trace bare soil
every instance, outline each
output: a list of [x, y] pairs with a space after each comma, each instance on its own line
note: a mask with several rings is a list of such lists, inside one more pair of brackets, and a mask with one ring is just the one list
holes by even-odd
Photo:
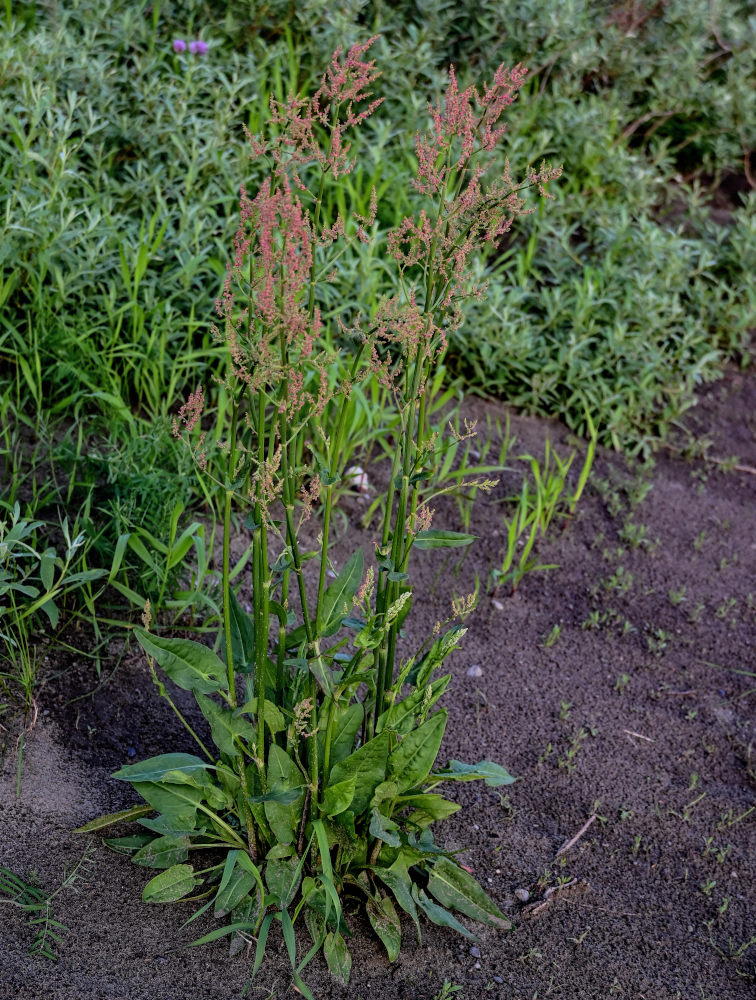
[[[503, 791], [470, 784], [451, 788], [464, 807], [435, 834], [447, 848], [469, 848], [465, 859], [515, 925], [508, 935], [482, 928], [476, 946], [442, 928], [424, 924], [421, 944], [407, 925], [402, 956], [392, 965], [365, 922], [353, 918], [351, 985], [337, 985], [319, 958], [309, 967], [308, 982], [318, 998], [434, 998], [446, 980], [463, 988], [455, 997], [674, 1000], [744, 1000], [754, 995], [756, 948], [753, 904], [756, 861], [756, 747], [753, 724], [756, 648], [756, 377], [735, 371], [703, 393], [687, 422], [695, 438], [711, 438], [710, 454], [723, 460], [737, 454], [739, 469], [662, 450], [651, 472], [603, 452], [574, 522], [540, 547], [540, 556], [560, 569], [527, 576], [515, 594], [482, 595], [462, 648], [452, 659], [453, 681], [445, 699], [450, 718], [441, 758], [498, 760], [521, 779]], [[109, 777], [123, 762], [190, 747], [186, 734], [154, 689], [142, 657], [131, 652], [97, 688], [89, 664], [74, 662], [42, 692], [40, 721], [26, 739], [20, 793], [16, 797], [16, 758], [8, 754], [0, 784], [0, 864], [52, 891], [87, 845], [73, 827], [132, 803], [130, 787]], [[93, 840], [93, 866], [77, 892], [63, 891], [55, 901], [55, 916], [66, 925], [55, 964], [26, 955], [34, 933], [14, 906], [0, 908], [0, 999], [40, 1000], [229, 1000], [240, 996], [251, 971], [251, 956], [229, 957], [226, 942], [190, 949], [189, 943], [215, 926], [209, 915], [182, 929], [191, 909], [181, 905], [149, 906], [139, 898], [150, 873]], [[461, 563], [418, 552], [410, 641], [448, 615], [452, 595], [470, 592], [477, 573], [483, 588], [502, 544], [502, 497], [520, 487], [513, 473], [492, 496], [476, 502], [471, 528], [480, 539]], [[271, 934], [268, 959], [247, 997], [289, 996], [288, 962], [282, 942]], [[566, 439], [560, 426], [513, 416], [514, 455]], [[344, 552], [361, 540], [356, 505]], [[437, 515], [436, 525], [455, 526], [452, 506]], [[471, 402], [471, 410], [496, 414], [502, 410]], [[569, 850], [558, 852], [591, 821]]]

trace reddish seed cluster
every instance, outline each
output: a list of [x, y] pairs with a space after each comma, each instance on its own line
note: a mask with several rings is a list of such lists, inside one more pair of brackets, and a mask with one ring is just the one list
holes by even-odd
[[[337, 51], [312, 97], [290, 96], [285, 102], [271, 101], [271, 121], [275, 135], [266, 139], [247, 134], [252, 156], [269, 160], [273, 169], [253, 198], [241, 187], [233, 260], [216, 307], [225, 324], [221, 338], [230, 350], [231, 364], [225, 385], [235, 393], [241, 383], [254, 393], [263, 389], [289, 421], [322, 414], [334, 392], [348, 393], [350, 385], [329, 386], [325, 357], [318, 347], [321, 320], [311, 283], [337, 277], [331, 262], [317, 275], [334, 244], [355, 239], [367, 242], [377, 214], [377, 195], [373, 189], [366, 214], [321, 218], [321, 197], [307, 184], [320, 173], [320, 193], [327, 177], [335, 181], [352, 171], [349, 133], [373, 113], [383, 100], [372, 95], [379, 72], [367, 54], [376, 39], [372, 38], [345, 53]], [[430, 207], [404, 219], [388, 237], [388, 253], [396, 264], [398, 293], [381, 304], [363, 334], [355, 317], [353, 335], [367, 342], [366, 369], [354, 378], [372, 377], [393, 391], [410, 364], [420, 363], [425, 371], [445, 353], [447, 333], [461, 322], [461, 299], [481, 291], [470, 287], [470, 255], [496, 244], [517, 217], [529, 212], [522, 194], [524, 187], [535, 187], [542, 196], [560, 170], [545, 166], [529, 170], [524, 181], [514, 181], [507, 163], [492, 182], [486, 180], [493, 152], [507, 129], [503, 117], [526, 78], [526, 69], [500, 67], [481, 91], [471, 86], [461, 91], [452, 67], [444, 100], [429, 108], [431, 128], [415, 142], [418, 164], [415, 188], [430, 198]], [[200, 389], [182, 407], [174, 427], [191, 431], [200, 419], [204, 400]], [[254, 476], [260, 495], [273, 498], [278, 467], [275, 461]], [[306, 511], [313, 505], [319, 483], [300, 494]], [[430, 522], [431, 511], [417, 511], [414, 531]], [[423, 392], [422, 378], [414, 387]]]

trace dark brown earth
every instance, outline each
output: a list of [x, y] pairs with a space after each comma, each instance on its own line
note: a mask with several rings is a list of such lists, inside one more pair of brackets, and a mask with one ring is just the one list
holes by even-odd
[[[575, 522], [540, 548], [543, 561], [561, 564], [554, 572], [526, 576], [515, 596], [481, 596], [462, 649], [452, 660], [454, 679], [445, 699], [450, 718], [442, 758], [498, 760], [522, 779], [502, 793], [484, 786], [461, 785], [451, 791], [464, 808], [436, 832], [448, 848], [468, 847], [467, 862], [515, 924], [510, 934], [483, 929], [477, 946], [433, 925], [424, 925], [422, 945], [406, 925], [402, 956], [392, 965], [365, 923], [354, 919], [352, 982], [346, 990], [332, 981], [320, 959], [310, 965], [307, 981], [319, 998], [438, 998], [445, 981], [463, 988], [454, 997], [674, 1000], [743, 1000], [754, 995], [756, 946], [753, 904], [756, 861], [756, 747], [753, 724], [756, 675], [756, 377], [734, 371], [703, 395], [686, 422], [695, 439], [711, 438], [710, 457], [737, 457], [741, 470], [667, 450], [658, 453], [653, 470], [630, 467], [619, 457], [602, 452]], [[71, 828], [131, 803], [131, 788], [108, 777], [125, 761], [192, 747], [169, 708], [158, 698], [141, 657], [131, 652], [91, 697], [70, 701], [95, 686], [90, 666], [77, 662], [42, 691], [40, 721], [26, 740], [20, 796], [15, 796], [16, 758], [8, 756], [0, 783], [0, 864], [23, 876], [35, 870], [40, 885], [52, 891], [87, 845]], [[252, 968], [250, 956], [230, 958], [224, 941], [193, 950], [187, 944], [214, 926], [210, 917], [180, 929], [191, 908], [142, 904], [141, 891], [150, 874], [93, 840], [92, 868], [77, 888], [57, 896], [54, 913], [66, 926], [55, 963], [26, 956], [33, 935], [15, 906], [0, 908], [0, 998], [30, 1000], [230, 1000], [240, 995]], [[481, 537], [455, 577], [454, 565], [418, 552], [412, 629], [418, 637], [448, 613], [450, 597], [472, 591], [476, 572], [484, 585], [501, 543], [502, 508], [493, 496], [476, 502], [471, 529]], [[290, 980], [282, 942], [272, 937], [268, 959], [247, 997], [287, 996]], [[561, 427], [513, 417], [517, 440], [509, 455], [541, 449], [546, 434], [563, 441]], [[520, 488], [514, 472], [499, 488], [498, 498]], [[593, 818], [591, 825], [557, 861], [557, 853]], [[435, 522], [454, 527], [452, 508]], [[555, 626], [562, 628], [552, 645], [545, 642]]]

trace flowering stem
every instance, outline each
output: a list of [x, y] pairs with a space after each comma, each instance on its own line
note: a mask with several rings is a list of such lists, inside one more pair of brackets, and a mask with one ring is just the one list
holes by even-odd
[[223, 588], [223, 608], [227, 674], [230, 704], [236, 709], [235, 677], [233, 656], [231, 624], [230, 587], [230, 564], [231, 504], [233, 496], [233, 481], [236, 450], [236, 439], [238, 408], [234, 402], [232, 411], [231, 434], [229, 445], [229, 450], [227, 480], [225, 487], [224, 506], [224, 520], [222, 566]]

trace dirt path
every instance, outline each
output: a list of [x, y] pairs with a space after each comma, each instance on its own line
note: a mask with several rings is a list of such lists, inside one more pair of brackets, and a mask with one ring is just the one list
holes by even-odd
[[[392, 966], [365, 925], [354, 919], [352, 980], [347, 990], [337, 986], [317, 960], [306, 979], [320, 998], [434, 998], [445, 980], [465, 986], [464, 997], [673, 1000], [742, 1000], [753, 995], [756, 964], [753, 903], [756, 862], [756, 744], [753, 724], [756, 678], [735, 671], [756, 671], [756, 475], [664, 453], [651, 475], [631, 470], [614, 456], [600, 455], [591, 488], [574, 523], [540, 550], [545, 562], [560, 563], [558, 571], [526, 577], [515, 596], [481, 597], [462, 650], [453, 658], [454, 679], [445, 700], [451, 714], [442, 756], [499, 760], [522, 779], [504, 794], [476, 785], [457, 786], [463, 809], [437, 832], [445, 847], [469, 847], [467, 861], [516, 925], [508, 936], [484, 930], [477, 945], [428, 924], [420, 946], [407, 925], [402, 957]], [[67, 925], [56, 964], [27, 958], [32, 935], [15, 907], [0, 909], [0, 999], [43, 1000], [229, 1000], [239, 996], [250, 972], [250, 958], [229, 958], [224, 942], [195, 950], [185, 946], [213, 925], [207, 918], [180, 929], [190, 911], [180, 905], [148, 906], [139, 899], [149, 873], [95, 843], [91, 870], [77, 893], [61, 893], [54, 914]], [[0, 863], [20, 874], [37, 870], [40, 884], [51, 889], [86, 846], [70, 829], [94, 816], [127, 805], [129, 788], [108, 778], [123, 761], [190, 747], [155, 693], [145, 667], [136, 654], [91, 698], [65, 704], [93, 684], [86, 667], [75, 665], [44, 693], [41, 719], [27, 743], [20, 798], [15, 797], [16, 761], [8, 758], [0, 784]], [[501, 508], [492, 499], [477, 503], [471, 529], [481, 537], [455, 577], [452, 566], [418, 553], [413, 628], [418, 635], [447, 614], [451, 595], [472, 591], [476, 572], [484, 584], [501, 540]], [[756, 467], [756, 377], [734, 373], [705, 395], [688, 424], [713, 439], [712, 454]], [[247, 997], [285, 996], [289, 980], [281, 942], [273, 939], [270, 958]], [[541, 448], [546, 431], [558, 439], [560, 428], [515, 417], [518, 452]], [[503, 482], [498, 497], [518, 486]]]

